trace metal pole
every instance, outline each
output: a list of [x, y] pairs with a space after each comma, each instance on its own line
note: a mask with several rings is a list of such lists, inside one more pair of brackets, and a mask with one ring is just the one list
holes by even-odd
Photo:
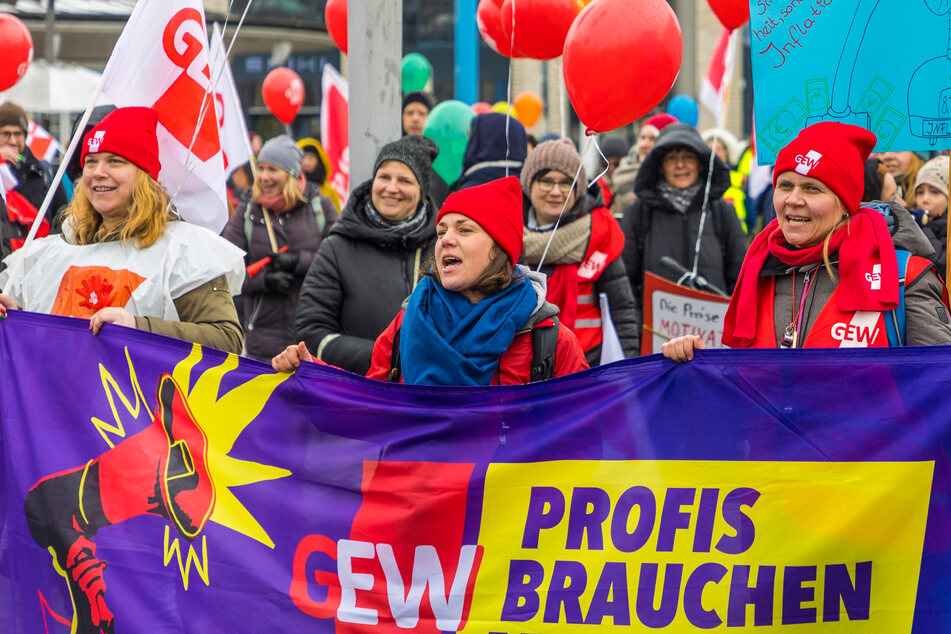
[[44, 41], [45, 59], [50, 62], [53, 62], [55, 55], [55, 0], [48, 0], [44, 26]]
[[401, 130], [401, 78], [400, 73], [402, 54], [402, 3], [389, 0], [348, 0], [348, 65], [351, 70], [349, 74], [349, 148], [351, 172], [351, 183], [355, 186], [371, 178], [374, 159], [384, 144], [399, 138]]
[[479, 73], [479, 40], [475, 17], [477, 8], [475, 0], [455, 0], [455, 41], [454, 45], [455, 59], [455, 98], [468, 104], [472, 104], [478, 101], [479, 87], [478, 83]]

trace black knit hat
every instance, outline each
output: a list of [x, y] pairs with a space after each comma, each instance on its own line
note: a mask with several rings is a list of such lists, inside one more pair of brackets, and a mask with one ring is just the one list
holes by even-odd
[[391, 160], [400, 162], [408, 166], [414, 174], [420, 186], [422, 200], [426, 200], [429, 194], [430, 174], [432, 170], [432, 163], [439, 153], [439, 149], [435, 142], [427, 137], [420, 135], [407, 135], [399, 140], [386, 144], [378, 155], [373, 168], [373, 174], [374, 178], [381, 165], [385, 162]]
[[606, 137], [601, 144], [601, 150], [605, 157], [610, 158], [623, 158], [627, 153], [629, 149], [626, 142], [622, 139], [617, 137]]
[[11, 102], [0, 104], [0, 127], [7, 126], [19, 126], [24, 132], [28, 132], [28, 119], [24, 110], [19, 106]]
[[431, 111], [435, 105], [435, 98], [430, 94], [423, 91], [412, 91], [407, 93], [403, 96], [401, 112], [411, 103], [420, 103], [426, 106], [428, 111]]

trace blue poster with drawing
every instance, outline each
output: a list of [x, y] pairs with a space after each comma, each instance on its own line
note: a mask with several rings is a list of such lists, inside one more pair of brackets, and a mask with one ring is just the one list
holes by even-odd
[[825, 119], [866, 127], [879, 137], [875, 152], [894, 150], [939, 150], [951, 146], [951, 0], [751, 0], [750, 38], [754, 88], [757, 151], [760, 164], [773, 164], [778, 151], [804, 127]]

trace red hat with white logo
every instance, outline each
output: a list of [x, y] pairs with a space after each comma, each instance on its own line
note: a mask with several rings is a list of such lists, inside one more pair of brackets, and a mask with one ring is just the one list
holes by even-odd
[[449, 195], [437, 215], [436, 224], [446, 213], [459, 213], [469, 218], [481, 226], [510, 258], [511, 264], [515, 265], [523, 249], [522, 191], [518, 177], [510, 176], [480, 185], [462, 189]]
[[858, 211], [864, 189], [864, 165], [877, 142], [877, 137], [871, 132], [862, 127], [836, 122], [824, 121], [806, 127], [778, 153], [774, 169], [773, 182], [774, 187], [780, 174], [791, 171], [819, 180], [832, 190], [842, 201], [849, 214]]
[[80, 161], [83, 166], [87, 155], [102, 152], [113, 153], [126, 159], [145, 171], [157, 181], [161, 166], [156, 131], [158, 120], [157, 112], [153, 108], [145, 107], [127, 107], [117, 109], [107, 116], [85, 136]]

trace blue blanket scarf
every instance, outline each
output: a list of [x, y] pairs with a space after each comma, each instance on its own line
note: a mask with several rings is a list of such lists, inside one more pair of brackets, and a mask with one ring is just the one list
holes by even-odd
[[426, 277], [416, 287], [404, 312], [399, 343], [403, 381], [407, 384], [453, 386], [489, 386], [500, 356], [509, 348], [516, 333], [522, 329], [536, 308], [537, 297], [529, 279], [525, 278], [514, 282], [504, 290], [473, 304], [463, 295], [447, 290], [432, 278]]

